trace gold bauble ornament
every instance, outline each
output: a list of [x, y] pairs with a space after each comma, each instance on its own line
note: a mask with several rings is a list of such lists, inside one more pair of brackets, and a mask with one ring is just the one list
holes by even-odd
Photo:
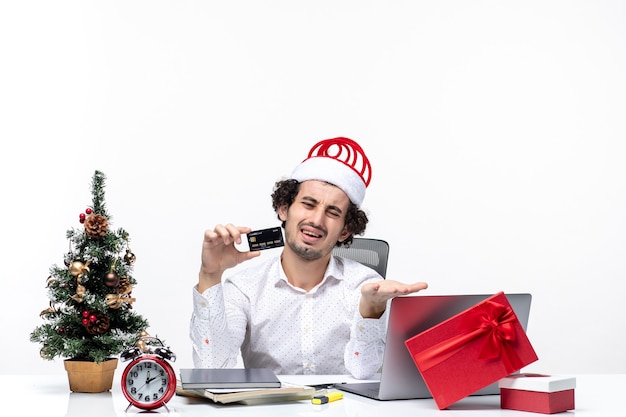
[[128, 264], [134, 264], [136, 260], [136, 257], [134, 253], [129, 249], [127, 249], [125, 254], [124, 257], [124, 261]]
[[70, 273], [74, 276], [84, 275], [82, 274], [89, 272], [89, 266], [88, 268], [89, 261], [85, 264], [79, 261], [75, 261], [70, 264], [69, 269]]
[[140, 331], [139, 340], [136, 342], [136, 346], [143, 352], [145, 352], [147, 348], [147, 344], [145, 340], [144, 339], [148, 337], [150, 337], [149, 336], [148, 332], [144, 331], [142, 331], [141, 333]]
[[143, 352], [145, 352], [147, 346], [145, 341], [141, 340], [139, 340], [136, 344], [137, 347]]
[[40, 349], [40, 351], [39, 353], [41, 358], [47, 360], [52, 360], [53, 358], [53, 356], [49, 353], [48, 352], [48, 347], [49, 346], [45, 345]]

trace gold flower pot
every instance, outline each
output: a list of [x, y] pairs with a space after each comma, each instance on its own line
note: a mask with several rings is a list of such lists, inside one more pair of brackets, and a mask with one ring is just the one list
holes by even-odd
[[99, 363], [91, 361], [83, 361], [70, 359], [64, 360], [64, 367], [67, 372], [70, 389], [72, 392], [93, 393], [105, 392], [112, 388], [114, 373], [118, 363], [118, 358], [111, 358]]

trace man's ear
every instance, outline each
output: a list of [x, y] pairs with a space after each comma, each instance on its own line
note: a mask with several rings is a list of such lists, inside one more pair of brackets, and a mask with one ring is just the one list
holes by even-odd
[[287, 215], [288, 206], [287, 205], [283, 205], [279, 207], [278, 208], [277, 212], [281, 221], [286, 221]]
[[339, 241], [342, 242], [349, 237], [351, 233], [347, 226], [344, 226], [344, 228], [339, 238]]

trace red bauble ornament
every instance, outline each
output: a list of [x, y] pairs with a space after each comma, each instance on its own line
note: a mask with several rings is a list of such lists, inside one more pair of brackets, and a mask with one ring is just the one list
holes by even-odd
[[84, 213], [80, 213], [79, 215], [79, 219], [80, 223], [84, 223], [86, 218], [86, 215]]
[[90, 214], [94, 211], [90, 208], [86, 208], [85, 212], [86, 214]]
[[82, 311], [81, 315], [85, 318], [87, 318], [89, 315], [90, 314], [89, 311], [85, 310], [83, 311]]
[[83, 318], [81, 321], [81, 323], [85, 326], [89, 324], [89, 320], [87, 318]]
[[93, 323], [93, 321], [94, 323], [97, 319], [96, 315], [93, 314], [89, 316], [89, 321]]

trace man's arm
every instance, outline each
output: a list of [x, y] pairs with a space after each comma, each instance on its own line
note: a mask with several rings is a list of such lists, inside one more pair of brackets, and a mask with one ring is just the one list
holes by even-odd
[[357, 310], [350, 332], [350, 338], [344, 352], [344, 362], [347, 369], [354, 378], [361, 379], [368, 379], [375, 375], [381, 369], [383, 356], [387, 322], [387, 315], [385, 314], [378, 319], [367, 319], [362, 317]]
[[410, 294], [427, 288], [427, 284], [422, 282], [411, 284], [405, 284], [390, 280], [378, 280], [363, 284], [357, 312], [351, 328], [350, 338], [344, 353], [344, 361], [352, 376], [358, 379], [366, 379], [371, 377], [379, 371], [381, 366], [384, 352], [384, 343], [387, 327], [387, 308], [391, 299], [397, 296]]
[[246, 227], [237, 227], [231, 224], [225, 224], [205, 231], [202, 244], [201, 265], [198, 277], [198, 283], [193, 290], [193, 312], [190, 323], [190, 336], [193, 348], [193, 359], [195, 367], [233, 367], [236, 363], [245, 332], [246, 319], [241, 309], [242, 305], [237, 304], [237, 300], [228, 300], [231, 307], [227, 312], [222, 283], [222, 276], [225, 270], [260, 255], [258, 252], [239, 252], [233, 244], [241, 242], [241, 234], [251, 231]]
[[192, 342], [194, 367], [215, 368], [234, 367], [238, 360], [240, 349], [245, 333], [246, 322], [244, 313], [233, 306], [227, 312], [223, 291], [223, 287], [220, 283], [201, 294], [197, 290], [197, 286], [193, 291], [193, 311], [190, 323], [190, 337]]
[[380, 318], [387, 308], [388, 301], [397, 296], [408, 295], [425, 289], [429, 286], [424, 282], [419, 282], [411, 284], [406, 284], [391, 280], [380, 280], [380, 281], [364, 284], [361, 290], [361, 297], [359, 305], [359, 310], [363, 318]]

